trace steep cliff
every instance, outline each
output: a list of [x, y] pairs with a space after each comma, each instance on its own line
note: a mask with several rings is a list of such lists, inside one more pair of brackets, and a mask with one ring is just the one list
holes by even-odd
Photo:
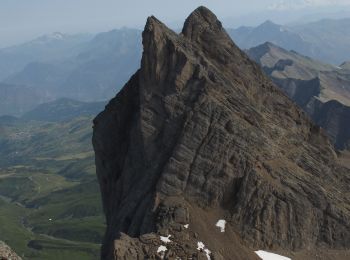
[[[169, 259], [207, 259], [258, 259], [252, 249], [289, 250], [312, 249], [322, 246], [326, 248], [345, 249], [350, 248], [350, 213], [349, 200], [350, 170], [338, 164], [337, 156], [328, 139], [319, 127], [314, 126], [303, 112], [265, 76], [257, 64], [253, 62], [231, 40], [214, 14], [204, 7], [199, 7], [187, 19], [181, 34], [177, 34], [153, 17], [148, 18], [143, 34], [143, 53], [141, 67], [101, 114], [94, 121], [93, 143], [96, 155], [97, 174], [99, 179], [107, 225], [106, 234], [102, 249], [102, 259], [138, 259], [162, 257]], [[215, 226], [219, 219], [227, 221], [225, 233]]]

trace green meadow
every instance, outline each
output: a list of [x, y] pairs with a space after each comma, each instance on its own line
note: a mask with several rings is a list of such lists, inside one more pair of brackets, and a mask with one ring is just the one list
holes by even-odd
[[8, 123], [0, 122], [0, 239], [6, 242], [21, 256], [25, 259], [78, 259], [98, 259], [100, 247], [104, 231], [104, 219], [101, 204], [99, 189], [95, 174], [94, 157], [91, 143], [92, 127], [92, 117], [86, 116], [62, 122], [19, 121]]

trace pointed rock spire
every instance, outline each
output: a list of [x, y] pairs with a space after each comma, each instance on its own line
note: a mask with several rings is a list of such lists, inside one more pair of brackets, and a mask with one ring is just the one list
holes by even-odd
[[191, 13], [184, 23], [184, 28], [183, 26], [182, 34], [187, 38], [196, 41], [201, 35], [202, 34], [210, 30], [215, 32], [219, 32], [219, 33], [223, 31], [223, 28], [221, 23], [217, 18], [210, 10], [203, 6], [201, 6]]
[[[221, 233], [215, 234], [197, 223], [210, 223], [214, 212], [224, 211], [232, 223], [232, 236], [227, 236], [228, 247], [224, 250], [217, 244], [211, 244], [210, 249], [214, 254], [221, 252], [223, 256], [214, 257], [220, 259], [254, 259], [253, 252], [235, 238], [235, 231], [251, 245], [289, 249], [311, 247], [320, 242], [339, 247], [350, 247], [349, 222], [350, 211], [343, 207], [347, 201], [339, 194], [346, 193], [348, 185], [343, 184], [349, 171], [335, 164], [335, 153], [326, 137], [316, 128], [299, 108], [287, 98], [231, 40], [214, 14], [204, 7], [200, 7], [192, 13], [186, 21], [182, 34], [178, 35], [152, 16], [148, 19], [143, 36], [144, 52], [140, 69], [118, 95], [95, 120], [93, 142], [96, 153], [96, 164], [107, 221], [107, 228], [101, 259], [112, 259], [120, 253], [118, 245], [126, 245], [143, 254], [142, 245], [149, 243], [148, 256], [153, 259], [152, 252], [158, 252], [148, 233], [170, 234], [175, 238], [179, 237], [176, 248], [169, 244], [169, 251], [174, 252], [174, 257], [188, 258], [197, 253], [196, 244], [198, 240], [189, 236], [188, 230], [178, 229], [182, 225], [191, 223], [190, 230], [198, 230], [199, 237], [210, 237], [213, 241], [222, 239]], [[123, 238], [120, 232], [139, 239]], [[331, 183], [338, 194], [329, 189]]]

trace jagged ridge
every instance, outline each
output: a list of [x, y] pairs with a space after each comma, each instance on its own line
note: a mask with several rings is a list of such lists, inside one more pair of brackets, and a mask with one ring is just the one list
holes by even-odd
[[[214, 14], [204, 7], [199, 7], [188, 17], [180, 36], [153, 17], [148, 18], [143, 35], [144, 50], [140, 69], [94, 121], [94, 133], [93, 142], [96, 155], [97, 174], [99, 178], [108, 227], [102, 251], [102, 259], [137, 257], [142, 258], [156, 256], [157, 239], [146, 237], [149, 233], [172, 234], [177, 242], [170, 245], [165, 257], [199, 257], [195, 243], [201, 238], [208, 245], [216, 259], [256, 259], [250, 250], [237, 238], [237, 234], [253, 247], [289, 249], [311, 248], [320, 244], [330, 247], [346, 248], [350, 246], [349, 198], [348, 194], [349, 170], [337, 165], [335, 152], [322, 131], [313, 125], [303, 112], [292, 103], [231, 40]], [[230, 231], [223, 237], [212, 229], [210, 223], [220, 217], [225, 217], [229, 222]], [[140, 239], [134, 240], [119, 236], [121, 232]], [[191, 223], [188, 231], [180, 227], [187, 222]], [[134, 248], [125, 251], [120, 248], [121, 244]]]

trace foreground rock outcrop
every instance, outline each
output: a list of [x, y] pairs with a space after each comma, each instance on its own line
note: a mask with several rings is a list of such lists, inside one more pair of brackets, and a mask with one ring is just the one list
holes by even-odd
[[[350, 248], [350, 170], [340, 164], [331, 144], [320, 128], [313, 125], [304, 112], [300, 109], [267, 78], [258, 65], [250, 60], [247, 55], [236, 47], [213, 13], [201, 6], [187, 18], [181, 34], [177, 34], [153, 17], [148, 18], [143, 35], [144, 51], [140, 68], [100, 115], [94, 121], [93, 143], [96, 155], [97, 174], [99, 179], [107, 224], [107, 228], [102, 250], [102, 259], [190, 259], [259, 259], [252, 250], [263, 249], [287, 252], [320, 248], [330, 248], [344, 251]], [[224, 232], [215, 226], [218, 220], [228, 221]]]
[[0, 241], [0, 260], [22, 260], [22, 258], [17, 255], [9, 246], [4, 243], [5, 242]]

